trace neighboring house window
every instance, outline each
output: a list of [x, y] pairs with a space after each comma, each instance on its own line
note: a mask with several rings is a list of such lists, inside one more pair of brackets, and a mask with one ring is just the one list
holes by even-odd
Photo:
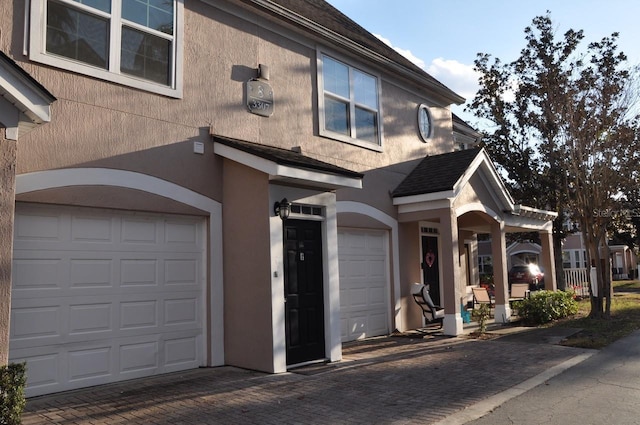
[[320, 54], [320, 74], [318, 79], [321, 87], [320, 124], [320, 133], [324, 136], [351, 143], [376, 150], [381, 150], [381, 140], [378, 78], [370, 74], [342, 62], [324, 54]]
[[181, 97], [182, 39], [182, 20], [183, 0], [31, 0], [31, 28], [29, 53], [32, 60], [118, 83], [174, 97]]
[[562, 252], [563, 260], [563, 268], [587, 268], [587, 263], [586, 250], [566, 250]]

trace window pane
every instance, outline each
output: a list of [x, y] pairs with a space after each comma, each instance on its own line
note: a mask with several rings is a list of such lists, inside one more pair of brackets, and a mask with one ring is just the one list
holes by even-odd
[[324, 90], [345, 98], [349, 98], [349, 71], [347, 66], [328, 57], [323, 56], [323, 72]]
[[355, 101], [360, 104], [363, 104], [377, 110], [378, 107], [377, 102], [377, 94], [376, 79], [355, 69], [353, 72], [354, 78], [354, 91]]
[[325, 110], [324, 112], [325, 118], [325, 127], [327, 130], [349, 135], [348, 106], [348, 104], [326, 97], [325, 98], [324, 106]]
[[99, 10], [108, 13], [112, 12], [111, 11], [111, 0], [74, 0], [74, 1]]
[[67, 7], [55, 2], [49, 2], [47, 12], [47, 33], [46, 48], [48, 52], [107, 69], [109, 29], [108, 21], [86, 13]]
[[378, 144], [377, 129], [377, 114], [373, 112], [361, 109], [362, 108], [356, 108], [355, 118], [356, 132], [356, 138]]
[[170, 62], [171, 42], [167, 40], [129, 28], [123, 27], [122, 38], [121, 61], [121, 72], [136, 76], [163, 84], [170, 85]]
[[173, 12], [174, 0], [123, 0], [122, 7], [122, 12], [123, 18], [149, 28], [173, 35]]

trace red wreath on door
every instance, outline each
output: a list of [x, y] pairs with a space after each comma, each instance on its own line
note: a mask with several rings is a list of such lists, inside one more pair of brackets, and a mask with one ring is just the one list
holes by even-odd
[[429, 251], [425, 256], [425, 261], [428, 266], [428, 267], [432, 267], [434, 263], [436, 258], [434, 253], [431, 251]]

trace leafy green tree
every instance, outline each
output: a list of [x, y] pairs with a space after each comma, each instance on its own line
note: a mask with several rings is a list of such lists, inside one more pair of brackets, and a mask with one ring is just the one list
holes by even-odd
[[567, 233], [566, 224], [568, 216], [567, 206], [566, 178], [561, 165], [566, 157], [562, 149], [562, 131], [560, 127], [568, 94], [568, 85], [572, 78], [573, 69], [568, 62], [583, 38], [582, 31], [567, 31], [562, 40], [556, 42], [551, 19], [548, 15], [533, 19], [533, 25], [525, 29], [526, 45], [517, 61], [504, 63], [488, 54], [480, 53], [475, 62], [475, 68], [480, 74], [480, 89], [468, 109], [488, 123], [483, 139], [492, 158], [506, 174], [507, 182], [516, 201], [530, 206], [559, 212], [553, 224], [553, 240], [555, 255], [556, 280], [560, 288], [564, 290], [564, 276], [562, 272], [562, 243]]
[[635, 105], [635, 91], [631, 72], [623, 67], [626, 57], [617, 51], [617, 33], [591, 44], [584, 50], [580, 50], [584, 36], [583, 31], [569, 30], [558, 40], [549, 12], [544, 16], [536, 17], [525, 31], [526, 44], [516, 61], [505, 63], [486, 54], [479, 54], [475, 62], [476, 70], [480, 72], [480, 89], [468, 109], [488, 122], [484, 140], [491, 155], [506, 174], [512, 193], [517, 200], [535, 207], [558, 211], [559, 215], [553, 224], [555, 258], [558, 286], [564, 290], [561, 250], [567, 232], [566, 225], [570, 219], [579, 224], [588, 247], [588, 260], [598, 268], [598, 293], [592, 300], [592, 316], [603, 315], [603, 296], [607, 299], [607, 315], [611, 291], [608, 257], [606, 240], [615, 223], [603, 211], [618, 211], [625, 192], [638, 187], [638, 124], [630, 114]]

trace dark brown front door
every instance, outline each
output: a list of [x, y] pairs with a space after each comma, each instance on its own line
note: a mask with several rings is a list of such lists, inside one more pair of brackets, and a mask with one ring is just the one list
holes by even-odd
[[287, 365], [292, 365], [325, 358], [324, 317], [323, 290], [323, 277], [321, 223], [317, 221], [287, 220], [284, 224], [285, 266], [284, 284], [285, 290], [285, 318]]
[[422, 235], [422, 259], [423, 281], [424, 285], [429, 285], [429, 292], [432, 299], [436, 305], [441, 305], [440, 293], [439, 276], [438, 240], [437, 236], [426, 236]]

